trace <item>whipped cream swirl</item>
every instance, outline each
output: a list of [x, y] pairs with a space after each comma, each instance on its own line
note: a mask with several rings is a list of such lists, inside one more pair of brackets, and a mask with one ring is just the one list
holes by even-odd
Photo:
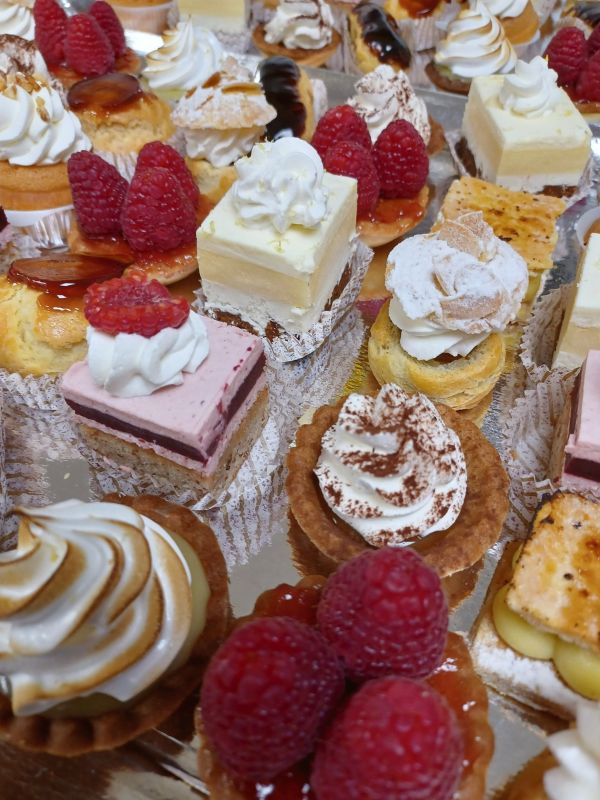
[[467, 476], [465, 459], [457, 434], [445, 425], [434, 405], [422, 394], [409, 395], [396, 385], [390, 384], [382, 387], [376, 398], [355, 394], [349, 396], [342, 407], [337, 422], [324, 434], [320, 459], [315, 470], [324, 498], [333, 511], [374, 546], [401, 546], [418, 537], [449, 528], [459, 515], [466, 494]]
[[224, 51], [219, 41], [211, 31], [201, 28], [194, 28], [190, 19], [178, 23], [175, 29], [166, 30], [163, 34], [164, 44], [158, 49], [148, 54], [146, 58], [147, 63], [143, 74], [152, 90], [164, 90], [177, 89], [186, 91], [204, 84], [211, 76], [218, 72]]
[[390, 319], [401, 331], [401, 346], [414, 358], [427, 361], [445, 353], [455, 356], [465, 356], [490, 333], [503, 331], [516, 316], [528, 285], [528, 270], [524, 259], [507, 244], [496, 237], [479, 212], [470, 212], [453, 221], [445, 220], [436, 233], [415, 236], [405, 240], [395, 247], [389, 255], [386, 286], [392, 294], [389, 311]]
[[322, 184], [324, 171], [320, 157], [314, 148], [302, 139], [291, 137], [285, 137], [273, 142], [266, 142], [255, 145], [250, 156], [235, 162], [238, 178], [231, 189], [233, 203], [241, 221], [244, 225], [261, 227], [270, 224], [281, 234], [293, 225], [315, 228], [327, 215], [327, 193]]
[[514, 74], [507, 75], [504, 79], [499, 95], [499, 102], [503, 108], [526, 117], [538, 117], [552, 111], [561, 98], [561, 91], [557, 84], [557, 73], [549, 67], [545, 59], [537, 55], [531, 62], [517, 61]]
[[434, 60], [437, 65], [448, 70], [459, 78], [470, 79], [474, 77], [509, 72], [513, 70], [517, 59], [515, 51], [506, 36], [499, 20], [492, 15], [482, 0], [470, 0], [468, 7], [463, 9], [449, 25], [446, 37], [437, 46]]
[[348, 102], [366, 122], [373, 142], [375, 142], [381, 132], [394, 120], [406, 120], [412, 124], [428, 145], [431, 134], [428, 112], [424, 101], [416, 95], [405, 72], [395, 70], [388, 65], [382, 65], [360, 79], [355, 86], [356, 95]]
[[33, 4], [32, 0], [0, 0], [0, 34], [9, 34], [21, 37], [28, 40], [34, 40], [34, 21], [32, 12]]
[[82, 131], [80, 122], [76, 115], [65, 108], [58, 92], [49, 86], [30, 77], [19, 74], [4, 76], [0, 74], [0, 158], [14, 165], [26, 166], [55, 164], [65, 162], [74, 152], [90, 149], [90, 142]]
[[485, 4], [492, 15], [498, 17], [499, 19], [510, 18], [515, 18], [521, 15], [525, 10], [530, 0], [484, 0]]
[[205, 583], [197, 597], [192, 586], [190, 563], [176, 541], [160, 525], [123, 505], [103, 502], [89, 503], [72, 500], [43, 508], [17, 510], [22, 518], [17, 549], [0, 555], [0, 673], [9, 677], [13, 710], [18, 715], [41, 713], [66, 701], [98, 693], [126, 702], [145, 690], [169, 670], [189, 643], [195, 600], [206, 608], [209, 591], [200, 563], [193, 566], [196, 581], [197, 566]]
[[544, 787], [549, 800], [600, 800], [600, 741], [599, 737], [600, 725], [600, 705], [580, 704], [577, 711], [575, 728], [559, 732], [550, 736], [548, 741], [549, 747], [560, 766], [547, 771], [544, 777]]
[[213, 129], [190, 129], [185, 132], [186, 152], [191, 159], [203, 159], [209, 162], [213, 167], [224, 167], [232, 165], [236, 161], [250, 152], [255, 144], [261, 137], [264, 131], [263, 125], [249, 128], [242, 128], [225, 131]]
[[95, 383], [114, 396], [124, 398], [149, 395], [162, 388], [172, 385], [180, 385], [183, 381], [183, 373], [194, 373], [209, 353], [209, 339], [204, 322], [197, 313], [191, 311], [186, 321], [179, 328], [165, 328], [150, 338], [135, 334], [120, 333], [113, 336], [89, 326], [87, 330], [88, 354], [88, 366]]
[[332, 11], [328, 4], [322, 0], [280, 0], [275, 14], [265, 27], [265, 40], [272, 44], [282, 43], [287, 49], [297, 49], [314, 50], [322, 48], [330, 44], [333, 35], [332, 31], [334, 23]]

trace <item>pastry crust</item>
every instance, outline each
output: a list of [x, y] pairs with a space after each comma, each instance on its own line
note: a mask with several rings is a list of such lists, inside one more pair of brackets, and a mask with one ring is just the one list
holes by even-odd
[[259, 51], [268, 56], [285, 56], [292, 59], [298, 64], [307, 67], [321, 67], [331, 58], [338, 48], [342, 40], [341, 36], [337, 30], [332, 29], [332, 41], [323, 48], [312, 50], [297, 48], [289, 49], [279, 43], [272, 44], [266, 41], [265, 36], [265, 24], [260, 24], [254, 28], [252, 35], [253, 42]]
[[194, 159], [186, 157], [186, 163], [191, 172], [200, 191], [211, 203], [217, 204], [233, 184], [237, 178], [237, 173], [234, 166], [215, 167], [208, 161], [204, 159]]
[[72, 198], [66, 163], [62, 163], [47, 165], [20, 166], [11, 164], [7, 161], [0, 161], [0, 206], [15, 211], [24, 211], [53, 209], [71, 205]]
[[422, 221], [428, 206], [430, 195], [429, 187], [425, 185], [414, 200], [416, 205], [414, 213], [402, 214], [395, 220], [391, 222], [376, 222], [366, 219], [359, 220], [357, 227], [360, 238], [366, 245], [372, 248], [391, 243], [407, 233], [415, 227]]
[[109, 494], [104, 500], [125, 504], [183, 538], [195, 551], [203, 566], [211, 592], [207, 607], [206, 625], [185, 665], [165, 676], [137, 701], [120, 709], [85, 718], [52, 718], [36, 715], [25, 717], [15, 717], [12, 712], [9, 698], [0, 694], [0, 737], [12, 744], [28, 750], [40, 751], [59, 756], [74, 756], [89, 752], [115, 748], [129, 741], [159, 724], [174, 712], [188, 695], [199, 685], [207, 661], [228, 632], [231, 616], [226, 565], [218, 543], [211, 529], [199, 521], [191, 511], [154, 496], [127, 497]]
[[457, 94], [468, 95], [471, 83], [470, 80], [464, 80], [458, 77], [453, 77], [441, 71], [433, 60], [425, 66], [425, 71], [430, 80], [441, 90]]
[[527, 764], [499, 795], [498, 800], [548, 800], [543, 784], [544, 773], [557, 766], [557, 762], [549, 750], [545, 750], [535, 758]]
[[502, 373], [505, 363], [505, 345], [503, 337], [496, 333], [491, 334], [465, 357], [460, 357], [446, 363], [435, 360], [421, 361], [411, 356], [405, 351], [400, 342], [401, 331], [389, 320], [389, 299], [382, 307], [372, 327], [368, 347], [369, 364], [379, 384], [395, 383], [410, 391], [422, 392], [436, 402], [442, 402], [456, 410], [473, 408], [492, 390]]
[[[474, 565], [497, 540], [509, 508], [508, 495], [508, 479], [498, 453], [473, 423], [465, 419], [448, 407], [439, 404], [438, 410], [444, 420], [458, 435], [464, 452], [467, 468], [467, 494], [459, 517], [449, 529], [428, 536], [411, 545], [443, 577], [466, 569]], [[334, 405], [324, 406], [317, 410], [311, 423], [298, 428], [296, 446], [291, 448], [287, 460], [288, 469], [287, 486], [291, 512], [302, 530], [319, 551], [338, 564], [372, 548], [363, 538], [329, 508], [323, 497], [314, 471], [321, 452], [321, 441], [325, 431], [336, 422], [345, 397]]]

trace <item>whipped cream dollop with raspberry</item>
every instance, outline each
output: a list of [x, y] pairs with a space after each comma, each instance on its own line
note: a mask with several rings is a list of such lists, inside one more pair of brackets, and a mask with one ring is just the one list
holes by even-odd
[[265, 142], [255, 145], [250, 156], [235, 162], [238, 179], [231, 188], [233, 204], [243, 225], [260, 227], [271, 225], [280, 235], [293, 225], [311, 228], [317, 227], [327, 214], [328, 202], [327, 192], [323, 185], [324, 168], [317, 151], [304, 140], [294, 137], [285, 137], [272, 142]]
[[267, 101], [261, 86], [253, 81], [252, 73], [231, 57], [224, 60], [218, 73], [202, 85], [179, 100], [172, 113], [172, 119], [177, 128], [183, 132], [187, 156], [193, 159], [203, 159], [218, 168], [232, 165], [237, 159], [249, 153], [256, 142], [263, 136], [266, 125], [277, 117], [277, 112]]
[[64, 702], [100, 693], [125, 703], [148, 688], [189, 654], [189, 650], [204, 626], [209, 590], [202, 566], [185, 541], [177, 539], [152, 520], [123, 505], [103, 502], [89, 503], [71, 500], [42, 508], [16, 510], [21, 518], [17, 549], [0, 554], [0, 673], [9, 679], [13, 711], [17, 715], [39, 714]]
[[445, 220], [435, 233], [410, 237], [395, 247], [388, 257], [386, 287], [392, 294], [389, 310], [390, 319], [401, 331], [401, 346], [412, 356], [420, 360], [429, 360], [446, 353], [455, 356], [466, 356], [491, 333], [503, 331], [516, 317], [528, 285], [528, 272], [526, 262], [512, 247], [495, 236], [490, 226], [485, 223], [481, 212], [470, 212], [452, 220]]
[[194, 373], [209, 354], [209, 339], [205, 324], [198, 314], [191, 311], [183, 324], [176, 328], [167, 327], [150, 337], [146, 337], [135, 333], [119, 333], [114, 336], [90, 326], [87, 330], [88, 354], [87, 361], [90, 372], [96, 384], [113, 396], [126, 398], [149, 395], [162, 388], [183, 383], [183, 373]]
[[450, 527], [458, 517], [466, 495], [467, 475], [465, 459], [457, 434], [445, 424], [431, 401], [423, 395], [407, 393], [397, 385], [390, 384], [382, 387], [376, 398], [352, 393], [346, 400], [336, 422], [323, 436], [321, 454], [315, 471], [324, 499], [334, 512], [374, 546], [401, 546], [409, 541]]
[[575, 727], [552, 735], [548, 738], [548, 746], [558, 763], [557, 767], [547, 771], [544, 777], [544, 788], [550, 800], [600, 800], [600, 704], [578, 704]]
[[328, 45], [332, 41], [334, 20], [330, 6], [323, 0], [280, 0], [274, 16], [265, 26], [265, 40], [271, 44], [282, 43], [287, 49], [320, 49]]
[[530, 0], [483, 0], [492, 15], [498, 17], [499, 19], [510, 18], [515, 18], [521, 15], [525, 10]]
[[355, 86], [355, 96], [348, 102], [366, 122], [372, 141], [375, 142], [381, 132], [394, 120], [406, 120], [414, 126], [425, 142], [429, 143], [431, 132], [428, 112], [424, 101], [416, 95], [405, 72], [395, 70], [388, 65], [381, 65], [360, 79]]
[[438, 67], [447, 69], [450, 73], [463, 79], [469, 79], [473, 77], [512, 72], [516, 63], [517, 57], [513, 47], [505, 35], [503, 27], [497, 18], [491, 14], [483, 0], [470, 0], [468, 7], [464, 8], [449, 25], [446, 36], [437, 46], [434, 60]]
[[536, 56], [530, 63], [519, 60], [516, 65], [514, 73], [505, 76], [499, 95], [499, 103], [505, 109], [522, 116], [529, 117], [539, 117], [552, 111], [561, 98], [562, 93], [557, 84], [558, 74], [549, 67], [547, 61], [540, 56]]
[[28, 40], [33, 40], [35, 27], [32, 10], [33, 8], [33, 0], [0, 0], [0, 34], [8, 34], [18, 36]]
[[167, 30], [163, 34], [164, 45], [146, 56], [146, 65], [143, 74], [152, 90], [162, 90], [177, 89], [186, 91], [202, 85], [212, 76], [218, 72], [224, 53], [223, 49], [219, 41], [211, 31], [201, 28], [194, 28], [190, 19], [177, 23], [176, 28]]
[[81, 128], [80, 122], [76, 115], [65, 108], [58, 92], [38, 79], [18, 73], [6, 75], [0, 73], [0, 159], [18, 166], [48, 165], [66, 162], [74, 152], [90, 149], [91, 145]]

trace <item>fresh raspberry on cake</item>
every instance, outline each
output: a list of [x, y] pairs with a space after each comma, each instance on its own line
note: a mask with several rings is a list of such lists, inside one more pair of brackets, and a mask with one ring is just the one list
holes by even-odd
[[547, 58], [549, 67], [555, 70], [558, 76], [557, 82], [561, 86], [567, 86], [575, 84], [580, 73], [583, 68], [587, 58], [587, 43], [584, 33], [579, 29], [573, 26], [569, 26], [561, 29], [555, 34], [548, 47], [545, 54]]
[[373, 158], [381, 183], [381, 195], [387, 198], [408, 198], [416, 196], [426, 183], [429, 172], [429, 158], [424, 141], [413, 125], [406, 120], [396, 120], [388, 125], [379, 136], [373, 148]]
[[68, 174], [76, 216], [81, 229], [91, 238], [121, 234], [121, 212], [129, 184], [120, 174], [115, 167], [105, 161], [100, 157], [87, 151], [81, 151], [71, 155], [67, 163]]
[[350, 677], [356, 681], [394, 674], [412, 678], [422, 678], [432, 673], [441, 662], [448, 631], [448, 608], [439, 577], [413, 550], [383, 548], [367, 552], [349, 561], [336, 571], [324, 588], [317, 612], [318, 627], [343, 662]]
[[171, 172], [179, 182], [182, 189], [196, 208], [198, 207], [200, 195], [199, 189], [190, 171], [181, 155], [172, 147], [159, 141], [154, 141], [143, 146], [138, 156], [136, 169], [140, 170], [151, 167], [159, 167], [164, 168]]
[[358, 115], [354, 109], [347, 105], [343, 105], [332, 108], [325, 113], [318, 123], [313, 136], [311, 144], [317, 151], [323, 160], [331, 146], [341, 141], [351, 141], [361, 145], [370, 152], [371, 148], [371, 138], [365, 121]]
[[327, 643], [317, 630], [293, 619], [281, 617], [265, 617], [250, 622], [235, 630], [214, 656], [204, 676], [200, 704], [202, 718], [206, 734], [224, 766], [237, 777], [258, 782], [268, 781], [309, 754], [314, 747], [316, 739], [341, 696], [344, 684], [342, 667]]
[[113, 68], [115, 61], [115, 56], [110, 40], [94, 17], [88, 14], [77, 14], [69, 19], [65, 44], [65, 56], [67, 65], [76, 72], [83, 76], [96, 76], [105, 74]]
[[56, 65], [62, 63], [65, 57], [64, 45], [67, 29], [67, 16], [63, 8], [54, 0], [35, 0], [33, 8], [33, 15], [35, 26], [35, 42], [45, 61], [50, 65]]
[[154, 250], [167, 251], [194, 240], [196, 231], [196, 211], [175, 176], [165, 168], [153, 167], [136, 171], [126, 196], [122, 214], [122, 227], [123, 233], [129, 244], [135, 250], [141, 252]]
[[317, 750], [310, 782], [318, 800], [389, 800], [452, 800], [462, 771], [463, 741], [455, 716], [442, 696], [429, 686], [397, 677], [388, 677], [366, 683], [351, 699], [334, 721]]
[[324, 167], [328, 172], [357, 179], [358, 187], [357, 218], [366, 217], [376, 206], [380, 192], [380, 181], [370, 151], [365, 149], [362, 145], [348, 141], [341, 141], [329, 148], [324, 159]]
[[95, 0], [90, 7], [89, 12], [95, 19], [105, 33], [109, 40], [113, 49], [115, 57], [118, 58], [124, 54], [127, 48], [124, 29], [113, 8], [104, 0]]
[[587, 45], [587, 52], [589, 57], [593, 56], [600, 48], [600, 28], [595, 27], [592, 32], [588, 38], [586, 43]]
[[579, 76], [576, 87], [576, 95], [578, 100], [593, 102], [600, 102], [600, 52], [596, 52], [588, 61], [585, 65]]
[[93, 328], [114, 336], [120, 333], [137, 334], [149, 338], [166, 328], [176, 328], [183, 324], [189, 315], [190, 307], [186, 298], [172, 296], [167, 288], [155, 280], [149, 281], [143, 272], [134, 270], [126, 277], [118, 278], [92, 285], [86, 292], [84, 298], [84, 309], [85, 317]]

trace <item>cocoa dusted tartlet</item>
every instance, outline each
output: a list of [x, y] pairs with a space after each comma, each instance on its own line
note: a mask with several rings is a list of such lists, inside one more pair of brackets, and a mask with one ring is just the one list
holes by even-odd
[[297, 526], [324, 555], [338, 563], [375, 548], [411, 546], [444, 577], [474, 565], [497, 540], [508, 510], [508, 480], [499, 456], [475, 425], [447, 407], [435, 405], [422, 394], [409, 395], [399, 387], [389, 383], [374, 397], [353, 394], [333, 405], [319, 408], [310, 424], [301, 426], [288, 456], [288, 488], [292, 526]]

